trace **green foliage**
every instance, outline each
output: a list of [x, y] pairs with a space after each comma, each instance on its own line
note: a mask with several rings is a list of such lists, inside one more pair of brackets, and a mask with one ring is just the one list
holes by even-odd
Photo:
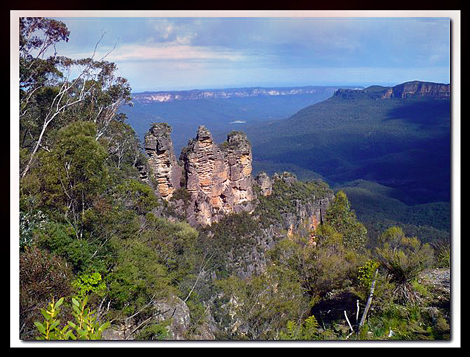
[[117, 257], [114, 261], [115, 265], [112, 272], [107, 277], [109, 296], [113, 302], [115, 309], [126, 315], [145, 309], [152, 300], [166, 297], [177, 292], [177, 286], [191, 273], [195, 263], [195, 245], [198, 235], [197, 231], [185, 223], [177, 222], [173, 223], [161, 218], [157, 218], [153, 213], [147, 213], [145, 219], [141, 217], [143, 221], [139, 234], [124, 240], [120, 239], [114, 240]]
[[441, 240], [434, 243], [433, 246], [436, 258], [436, 266], [440, 268], [450, 268], [451, 266], [451, 248], [450, 241], [446, 240]]
[[228, 339], [268, 340], [277, 338], [280, 330], [285, 327], [289, 320], [296, 320], [308, 309], [308, 302], [303, 293], [297, 274], [293, 271], [285, 268], [272, 265], [262, 274], [243, 279], [233, 276], [216, 281], [217, 286], [221, 288], [227, 301], [222, 310], [222, 316], [217, 317], [228, 325]]
[[157, 197], [153, 191], [149, 186], [142, 182], [135, 179], [125, 179], [123, 183], [117, 186], [116, 190], [119, 197], [125, 207], [130, 208], [134, 210], [139, 214], [144, 214], [152, 210], [157, 207], [158, 203]]
[[94, 254], [99, 247], [88, 240], [78, 238], [75, 229], [70, 224], [54, 222], [49, 222], [46, 226], [44, 230], [40, 230], [36, 231], [35, 239], [39, 246], [47, 249], [55, 254], [65, 258], [69, 262], [70, 262], [76, 271], [86, 270], [95, 268], [99, 270], [103, 269], [102, 262], [93, 259]]
[[248, 267], [255, 259], [252, 254], [257, 244], [257, 236], [261, 234], [261, 231], [257, 221], [251, 215], [246, 212], [228, 215], [224, 217], [218, 222], [203, 230], [202, 229], [200, 242], [202, 250], [207, 256], [211, 256], [211, 264], [214, 270], [219, 277], [226, 277], [234, 273], [236, 274], [245, 271]]
[[310, 315], [302, 324], [297, 324], [293, 321], [288, 321], [285, 331], [280, 331], [280, 340], [314, 340], [318, 339], [319, 332], [318, 331], [319, 324], [314, 315]]
[[116, 116], [116, 120], [111, 121], [108, 126], [105, 134], [100, 139], [100, 140], [108, 150], [109, 156], [116, 168], [121, 172], [125, 172], [134, 168], [142, 157], [143, 153], [139, 150], [141, 146], [139, 140], [136, 136], [136, 134], [133, 129], [129, 124], [122, 122], [123, 118]]
[[169, 335], [167, 327], [170, 321], [169, 320], [158, 324], [153, 324], [145, 326], [142, 330], [139, 331], [134, 340], [155, 341], [163, 341], [167, 339]]
[[412, 286], [413, 281], [421, 271], [430, 266], [433, 255], [433, 249], [427, 244], [423, 244], [415, 237], [410, 238], [405, 236], [402, 229], [398, 227], [391, 227], [383, 233], [380, 239], [382, 246], [376, 248], [376, 252], [377, 258], [381, 265], [388, 275], [392, 283], [396, 284], [394, 292], [394, 296], [397, 301], [404, 302], [417, 302], [418, 295], [414, 290]]
[[447, 340], [451, 337], [449, 336], [450, 328], [448, 323], [440, 311], [434, 308], [428, 308], [415, 305], [405, 305], [390, 303], [380, 312], [382, 313], [371, 316], [362, 333], [361, 339], [366, 340], [386, 340], [407, 341], [412, 340], [416, 341], [431, 340]]
[[101, 274], [97, 272], [94, 272], [90, 274], [85, 273], [80, 275], [73, 281], [71, 285], [77, 290], [77, 295], [79, 299], [84, 299], [84, 297], [90, 293], [98, 294], [96, 295], [103, 297], [106, 289], [106, 285], [102, 278]]
[[58, 318], [64, 298], [60, 298], [56, 303], [54, 300], [48, 304], [48, 308], [40, 310], [45, 319], [43, 323], [36, 321], [35, 324], [40, 334], [37, 340], [100, 340], [103, 332], [111, 325], [108, 321], [101, 325], [98, 321], [94, 310], [90, 310], [87, 306], [88, 298], [86, 295], [83, 300], [78, 300], [72, 297], [72, 314], [74, 318], [74, 322], [70, 321], [64, 326], [60, 326], [60, 321]]
[[116, 260], [116, 266], [108, 278], [109, 295], [113, 302], [116, 309], [121, 310], [126, 314], [130, 314], [143, 307], [152, 299], [167, 296], [173, 289], [170, 285], [171, 280], [168, 275], [167, 269], [163, 265], [159, 263], [159, 257], [156, 251], [137, 238], [124, 241], [123, 246], [118, 252], [118, 256]]
[[45, 319], [43, 323], [35, 320], [35, 324], [38, 330], [42, 335], [36, 339], [40, 340], [59, 340], [76, 339], [72, 332], [69, 328], [69, 325], [67, 325], [61, 329], [59, 329], [60, 320], [57, 318], [59, 314], [60, 310], [60, 306], [63, 304], [64, 298], [60, 298], [57, 302], [51, 301], [46, 309], [41, 309], [41, 313], [42, 313]]
[[75, 122], [58, 131], [56, 145], [48, 152], [41, 152], [40, 159], [40, 166], [32, 173], [38, 176], [41, 205], [57, 215], [63, 216], [72, 226], [78, 239], [83, 238], [84, 230], [82, 219], [87, 210], [91, 209], [95, 200], [103, 193], [106, 188], [109, 176], [105, 161], [107, 157], [106, 150], [95, 140], [96, 128], [95, 123], [85, 122]]
[[343, 234], [343, 241], [345, 246], [356, 250], [360, 250], [365, 248], [368, 239], [367, 230], [363, 224], [357, 220], [355, 212], [351, 210], [350, 203], [346, 195], [343, 191], [338, 191], [335, 196], [335, 199], [327, 210], [326, 219], [329, 225], [333, 227], [337, 232]]
[[153, 213], [148, 213], [145, 217], [145, 228], [140, 237], [141, 241], [154, 251], [157, 256], [157, 262], [163, 265], [167, 271], [173, 284], [178, 284], [186, 275], [190, 273], [194, 266], [197, 240], [199, 234], [197, 230], [193, 228], [188, 224], [183, 222], [171, 222], [165, 219], [156, 217]]
[[369, 259], [363, 265], [358, 268], [358, 279], [360, 287], [364, 289], [368, 293], [373, 282], [376, 270], [379, 268], [379, 263], [373, 260]]

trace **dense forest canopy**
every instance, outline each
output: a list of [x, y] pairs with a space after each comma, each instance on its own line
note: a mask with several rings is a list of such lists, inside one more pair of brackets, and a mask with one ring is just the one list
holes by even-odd
[[[369, 247], [367, 229], [357, 218], [345, 193], [341, 190], [335, 194], [323, 181], [304, 182], [287, 175], [273, 177], [272, 194], [265, 197], [255, 184], [256, 205], [252, 212], [234, 213], [208, 227], [193, 227], [176, 214], [176, 209], [187, 201], [188, 193], [181, 188], [170, 201], [161, 200], [152, 184], [144, 181], [138, 168], [146, 165], [147, 159], [134, 132], [119, 109], [131, 101], [131, 87], [126, 79], [117, 76], [117, 66], [103, 58], [70, 59], [55, 53], [55, 43], [68, 40], [70, 32], [63, 22], [45, 18], [20, 18], [20, 118], [20, 203], [20, 235], [19, 239], [20, 261], [20, 336], [21, 340], [46, 339], [102, 339], [113, 338], [139, 340], [317, 340], [450, 339], [448, 300], [438, 301], [434, 289], [419, 280], [422, 272], [431, 267], [450, 268], [450, 249], [448, 240], [431, 245], [405, 235], [400, 227], [392, 227], [381, 233], [377, 246]], [[324, 220], [313, 230], [309, 227], [287, 232], [280, 222], [287, 217], [295, 220], [300, 207], [308, 206], [326, 199], [329, 203]]]

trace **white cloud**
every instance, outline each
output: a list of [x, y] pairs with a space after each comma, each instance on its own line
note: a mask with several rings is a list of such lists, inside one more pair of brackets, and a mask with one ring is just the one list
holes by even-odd
[[148, 44], [127, 44], [118, 47], [109, 55], [108, 60], [119, 62], [134, 61], [156, 61], [160, 60], [191, 61], [197, 60], [204, 61], [216, 60], [235, 61], [244, 61], [247, 57], [243, 53], [225, 48], [212, 47], [192, 46], [188, 45], [189, 39], [182, 37], [171, 43], [157, 44], [150, 45]]

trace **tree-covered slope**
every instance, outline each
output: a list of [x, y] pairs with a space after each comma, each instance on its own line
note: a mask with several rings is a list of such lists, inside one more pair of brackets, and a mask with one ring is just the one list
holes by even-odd
[[[116, 109], [129, 100], [130, 86], [124, 78], [116, 77], [116, 64], [89, 59], [74, 60], [56, 56], [32, 56], [34, 51], [68, 39], [69, 32], [63, 22], [41, 18], [21, 18], [20, 23], [20, 133], [19, 213], [19, 241], [11, 240], [13, 250], [18, 250], [19, 260], [11, 266], [18, 266], [19, 296], [18, 336], [22, 340], [182, 340], [281, 340], [414, 339], [450, 339], [450, 315], [448, 295], [431, 293], [419, 280], [424, 268], [449, 266], [449, 245], [433, 247], [405, 234], [401, 228], [391, 227], [381, 234], [377, 249], [367, 250], [367, 231], [356, 215], [345, 193], [339, 190], [335, 196], [328, 185], [320, 181], [301, 182], [289, 173], [273, 175], [270, 191], [258, 178], [249, 181], [254, 185], [253, 209], [225, 214], [218, 223], [191, 226], [180, 213], [190, 198], [189, 190], [181, 186], [170, 200], [165, 200], [156, 188], [158, 182], [142, 174], [150, 159], [141, 152], [138, 137]], [[354, 327], [356, 334], [351, 333], [344, 317], [346, 313], [352, 318], [358, 305], [365, 317], [365, 306], [371, 286], [377, 286], [366, 324]], [[63, 74], [73, 66], [82, 66], [80, 76], [72, 80]], [[388, 188], [373, 188], [377, 194], [388, 195]], [[339, 316], [330, 313], [332, 304], [341, 308]], [[337, 296], [346, 296], [352, 304], [344, 304]], [[448, 273], [444, 271], [442, 282], [447, 286]]]
[[261, 162], [265, 169], [271, 164], [277, 168], [283, 165], [295, 165], [305, 170], [311, 170], [321, 175], [331, 183], [343, 183], [359, 179], [372, 181], [396, 189], [397, 198], [408, 204], [442, 201], [450, 201], [450, 100], [431, 97], [383, 98], [379, 95], [385, 92], [376, 88], [372, 92], [357, 91], [338, 91], [336, 95], [322, 102], [303, 109], [288, 119], [252, 126], [246, 129], [249, 138], [253, 144], [253, 154], [256, 162]]

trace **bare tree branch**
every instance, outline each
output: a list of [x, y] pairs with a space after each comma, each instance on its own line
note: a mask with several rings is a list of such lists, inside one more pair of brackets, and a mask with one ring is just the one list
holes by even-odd
[[375, 274], [374, 280], [372, 284], [370, 292], [366, 305], [365, 309], [360, 322], [358, 327], [362, 327], [364, 323], [371, 305], [372, 300], [375, 288], [376, 281], [378, 272], [378, 269], [376, 269]]

